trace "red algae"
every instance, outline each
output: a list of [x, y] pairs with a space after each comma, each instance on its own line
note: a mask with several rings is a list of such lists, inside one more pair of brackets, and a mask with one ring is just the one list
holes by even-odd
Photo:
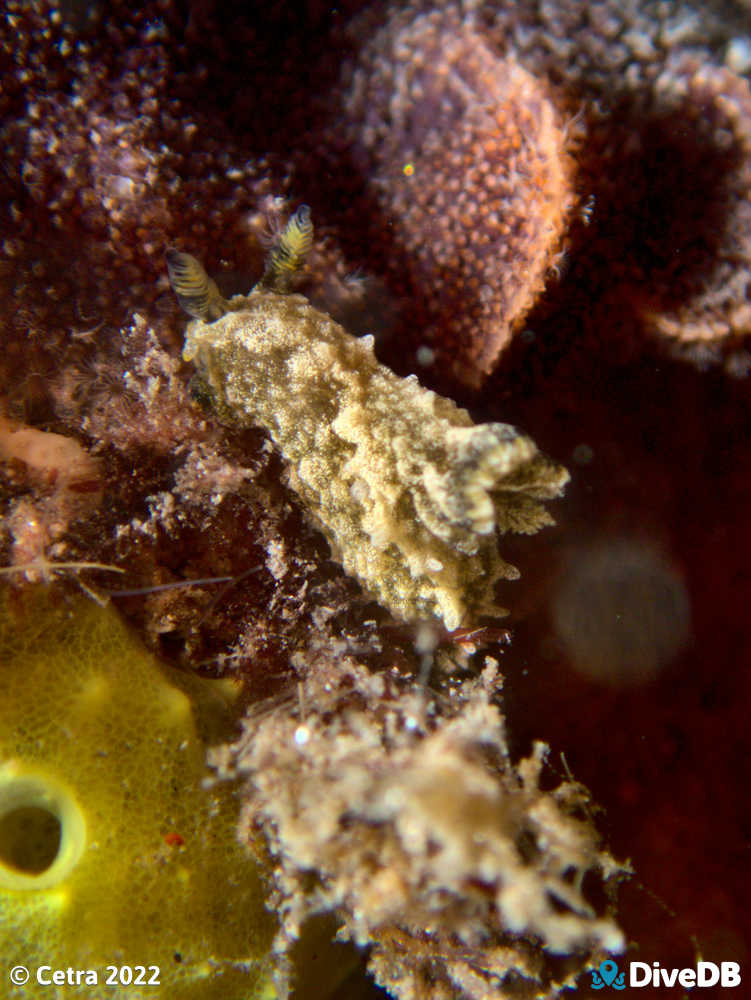
[[[595, 360], [531, 379], [523, 391], [506, 401], [517, 419], [548, 426], [556, 414], [553, 436], [562, 454], [586, 454], [587, 462], [574, 468], [569, 504], [560, 518], [554, 553], [531, 540], [524, 553], [529, 561], [512, 614], [513, 641], [504, 655], [506, 707], [511, 721], [513, 753], [525, 752], [541, 730], [565, 756], [559, 768], [585, 782], [606, 811], [602, 824], [615, 851], [631, 859], [637, 878], [623, 895], [623, 926], [639, 945], [638, 959], [678, 968], [695, 965], [697, 947], [706, 960], [748, 962], [749, 917], [744, 902], [749, 882], [738, 859], [749, 815], [745, 791], [748, 736], [743, 717], [750, 695], [744, 613], [751, 594], [745, 579], [751, 544], [746, 515], [751, 469], [743, 444], [749, 415], [746, 387], [725, 376], [702, 374], [654, 359], [607, 369]], [[629, 541], [626, 565], [643, 553], [657, 554], [690, 605], [689, 634], [685, 636], [685, 609], [677, 620], [666, 605], [651, 655], [673, 642], [673, 655], [652, 678], [593, 678], [577, 662], [577, 649], [561, 642], [555, 629], [555, 608], [561, 590], [570, 586], [566, 571], [593, 551], [610, 552]], [[611, 618], [633, 611], [626, 590], [604, 616], [602, 594], [592, 594], [589, 625], [614, 643], [629, 630]], [[631, 626], [635, 651], [647, 641], [648, 617]], [[527, 368], [537, 368], [538, 344], [526, 348]], [[549, 403], [542, 404], [536, 390], [545, 385]]]

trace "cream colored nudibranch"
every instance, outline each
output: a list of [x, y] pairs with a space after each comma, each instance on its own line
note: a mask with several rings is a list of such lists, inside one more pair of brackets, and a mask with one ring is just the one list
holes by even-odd
[[531, 439], [505, 423], [474, 424], [466, 410], [420, 385], [414, 375], [402, 379], [376, 360], [372, 337], [355, 338], [299, 294], [285, 294], [293, 274], [301, 265], [313, 234], [308, 210], [296, 212], [268, 258], [263, 280], [247, 295], [225, 301], [194, 257], [172, 251], [167, 255], [170, 280], [181, 304], [196, 318], [188, 326], [183, 357], [194, 363], [211, 392], [219, 417], [236, 424], [264, 427], [289, 463], [291, 484], [330, 543], [334, 557], [392, 614], [408, 621], [436, 615], [449, 630], [472, 623], [480, 613], [500, 613], [493, 597], [496, 579], [518, 577], [518, 571], [498, 555], [498, 535], [508, 532], [532, 533], [553, 522], [542, 501], [559, 496], [569, 477], [567, 471], [542, 455]]

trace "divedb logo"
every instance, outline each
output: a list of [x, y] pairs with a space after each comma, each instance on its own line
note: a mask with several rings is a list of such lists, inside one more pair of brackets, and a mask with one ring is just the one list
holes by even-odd
[[659, 962], [647, 963], [632, 960], [628, 965], [628, 982], [625, 971], [621, 972], [616, 962], [609, 958], [601, 963], [598, 970], [591, 970], [592, 988], [597, 990], [606, 989], [624, 990], [627, 985], [632, 988], [665, 986], [666, 987], [697, 988], [717, 986], [732, 988], [741, 985], [740, 965], [735, 962], [727, 962], [717, 963], [699, 960], [695, 968], [671, 969], [662, 968]]

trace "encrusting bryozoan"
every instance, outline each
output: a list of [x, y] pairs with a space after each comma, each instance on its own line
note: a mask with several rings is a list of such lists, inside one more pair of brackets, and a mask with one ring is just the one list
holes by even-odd
[[[541, 455], [533, 441], [505, 423], [474, 425], [468, 413], [452, 401], [420, 386], [415, 376], [400, 378], [376, 360], [372, 337], [355, 338], [299, 294], [279, 294], [289, 280], [288, 256], [277, 285], [267, 266], [263, 281], [247, 295], [223, 301], [198, 262], [188, 255], [169, 250], [168, 265], [173, 288], [184, 307], [186, 298], [212, 305], [188, 325], [183, 358], [195, 362], [220, 418], [234, 424], [264, 426], [290, 465], [290, 483], [328, 539], [335, 559], [396, 617], [413, 620], [434, 615], [451, 631], [478, 614], [500, 612], [493, 598], [496, 579], [518, 577], [518, 571], [498, 555], [496, 534], [508, 531], [532, 533], [553, 521], [541, 502], [561, 494], [568, 472]], [[303, 219], [311, 232], [309, 214], [297, 211], [279, 241], [282, 247]], [[216, 319], [217, 302], [228, 310]]]

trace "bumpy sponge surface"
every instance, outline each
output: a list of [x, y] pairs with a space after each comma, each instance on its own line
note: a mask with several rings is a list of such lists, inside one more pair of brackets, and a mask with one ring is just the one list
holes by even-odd
[[[212, 684], [166, 669], [138, 642], [115, 612], [87, 599], [41, 590], [0, 596], [0, 950], [4, 996], [38, 1000], [65, 997], [191, 1000], [271, 998], [269, 957], [275, 922], [266, 910], [257, 863], [235, 840], [236, 808], [231, 784], [206, 784], [205, 743], [217, 714]], [[55, 969], [94, 970], [98, 984], [39, 985], [35, 970], [42, 965]], [[26, 965], [32, 976], [23, 988], [10, 985], [9, 969]], [[159, 985], [134, 984], [143, 965], [146, 980], [156, 978], [149, 967], [157, 966]], [[122, 984], [119, 969], [130, 966], [134, 983]], [[118, 968], [113, 985], [105, 985], [110, 965]]]

